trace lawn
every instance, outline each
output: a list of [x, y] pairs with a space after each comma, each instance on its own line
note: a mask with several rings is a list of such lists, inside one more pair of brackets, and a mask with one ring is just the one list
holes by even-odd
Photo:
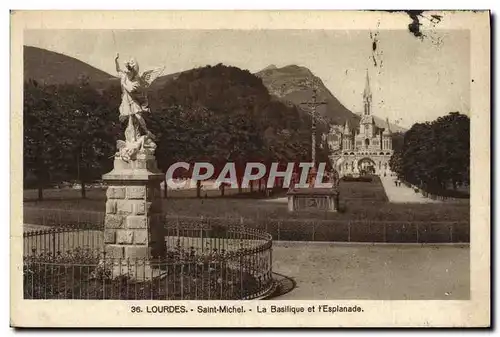
[[[381, 182], [378, 178], [371, 182], [341, 182], [339, 186], [341, 212], [336, 213], [318, 212], [306, 212], [288, 213], [286, 202], [280, 202], [278, 198], [286, 197], [286, 190], [272, 196], [275, 200], [265, 199], [262, 194], [246, 192], [238, 195], [236, 189], [227, 189], [225, 197], [220, 197], [219, 191], [207, 190], [207, 197], [196, 198], [196, 190], [169, 191], [169, 197], [163, 200], [163, 211], [170, 216], [192, 216], [241, 218], [254, 220], [285, 219], [322, 219], [346, 221], [395, 221], [404, 222], [421, 221], [438, 222], [442, 221], [451, 222], [469, 222], [470, 208], [469, 203], [399, 204], [389, 203]], [[44, 191], [45, 201], [36, 201], [36, 190], [25, 190], [24, 206], [29, 207], [37, 207], [49, 209], [82, 210], [105, 212], [105, 189], [90, 189], [87, 193], [87, 199], [81, 199], [79, 190], [63, 189]]]

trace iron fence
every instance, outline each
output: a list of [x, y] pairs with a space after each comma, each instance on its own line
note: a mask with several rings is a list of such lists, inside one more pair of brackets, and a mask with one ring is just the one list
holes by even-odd
[[104, 232], [99, 224], [92, 226], [64, 226], [24, 232], [24, 264], [23, 268], [24, 294], [25, 299], [116, 299], [139, 300], [149, 299], [170, 300], [228, 300], [257, 298], [266, 294], [273, 289], [272, 268], [272, 239], [270, 235], [257, 229], [245, 228], [239, 225], [220, 226], [216, 224], [212, 225], [207, 220], [196, 223], [166, 222], [166, 252], [164, 256], [144, 258], [109, 258], [104, 251]]
[[[324, 241], [347, 242], [364, 242], [371, 243], [375, 242], [398, 243], [470, 243], [470, 219], [459, 221], [431, 221], [353, 220], [299, 219], [254, 219], [244, 218], [208, 217], [178, 216], [164, 215], [164, 220], [168, 228], [175, 228], [179, 225], [186, 228], [193, 224], [198, 227], [209, 226], [209, 228], [226, 227], [236, 223], [247, 228], [256, 229], [271, 234], [273, 240], [296, 241]], [[75, 226], [96, 227], [103, 227], [105, 212], [95, 212], [52, 209], [24, 208], [24, 223], [54, 226], [60, 223], [59, 219], [65, 223], [70, 223]]]

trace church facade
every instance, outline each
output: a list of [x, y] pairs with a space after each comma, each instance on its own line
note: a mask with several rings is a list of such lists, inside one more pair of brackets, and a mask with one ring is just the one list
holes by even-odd
[[372, 113], [372, 96], [370, 85], [369, 77], [367, 72], [365, 88], [363, 94], [364, 109], [360, 119], [359, 128], [353, 128], [347, 120], [344, 127], [332, 126], [328, 135], [326, 136], [328, 145], [332, 151], [332, 161], [340, 176], [351, 175], [373, 174], [378, 175], [390, 174], [389, 161], [393, 153], [391, 132], [388, 120], [386, 122], [385, 128], [381, 128], [376, 125]]

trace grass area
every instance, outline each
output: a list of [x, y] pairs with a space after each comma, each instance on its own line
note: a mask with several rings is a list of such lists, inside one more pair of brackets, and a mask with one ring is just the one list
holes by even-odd
[[[345, 221], [349, 220], [392, 221], [408, 222], [413, 221], [469, 221], [470, 213], [469, 203], [400, 204], [389, 203], [380, 179], [376, 177], [373, 182], [341, 182], [339, 186], [340, 194], [340, 205], [342, 212], [335, 213], [319, 212], [305, 212], [288, 213], [286, 202], [279, 202], [264, 198], [261, 194], [251, 194], [247, 192], [239, 195], [237, 189], [226, 189], [226, 197], [220, 197], [219, 191], [207, 191], [207, 198], [196, 198], [196, 190], [169, 191], [169, 198], [163, 200], [163, 211], [170, 216], [194, 216], [243, 218], [256, 220], [279, 219], [324, 219]], [[88, 199], [81, 199], [79, 190], [47, 190], [44, 194], [47, 200], [41, 201], [36, 201], [36, 190], [26, 190], [24, 206], [71, 210], [83, 210], [104, 212], [106, 198], [104, 189], [92, 189], [87, 192]], [[272, 197], [286, 197], [286, 190]]]

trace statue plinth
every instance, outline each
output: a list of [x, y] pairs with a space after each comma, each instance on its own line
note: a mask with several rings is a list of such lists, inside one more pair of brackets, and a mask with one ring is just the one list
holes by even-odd
[[107, 191], [106, 212], [104, 228], [104, 239], [106, 256], [112, 258], [130, 259], [135, 258], [152, 258], [165, 256], [165, 237], [164, 220], [162, 216], [162, 205], [160, 183], [164, 181], [164, 175], [157, 167], [155, 157], [149, 154], [138, 154], [136, 160], [126, 161], [115, 155], [114, 168], [111, 172], [105, 174], [101, 177], [108, 184]]
[[336, 189], [328, 188], [294, 188], [287, 192], [288, 200], [288, 211], [311, 210], [318, 210], [330, 212], [337, 212], [339, 204], [339, 194]]
[[129, 180], [151, 180], [164, 179], [163, 173], [158, 169], [156, 160], [154, 155], [148, 154], [138, 154], [135, 160], [126, 161], [117, 155], [114, 159], [114, 167], [112, 171], [103, 175], [102, 178], [107, 181], [110, 180], [121, 180], [125, 177]]
[[339, 207], [339, 193], [337, 187], [338, 177], [336, 176], [331, 188], [316, 187], [317, 172], [316, 168], [313, 167], [310, 171], [307, 179], [308, 187], [297, 187], [293, 186], [287, 193], [288, 199], [288, 210], [292, 212], [300, 210], [320, 210], [330, 212], [337, 212]]

